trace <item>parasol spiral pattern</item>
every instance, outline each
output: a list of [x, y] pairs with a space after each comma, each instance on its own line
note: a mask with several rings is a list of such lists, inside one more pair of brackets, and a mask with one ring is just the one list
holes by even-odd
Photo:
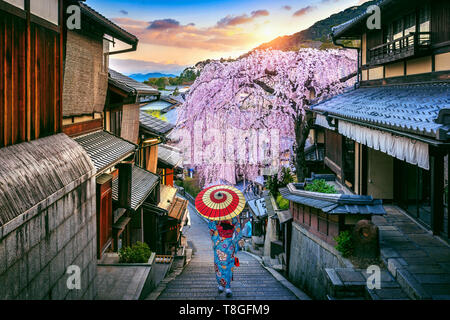
[[245, 207], [245, 198], [241, 191], [234, 187], [223, 185], [215, 185], [207, 188], [201, 191], [197, 196], [195, 200], [195, 206], [198, 212], [207, 219], [215, 221], [228, 220], [239, 215]]

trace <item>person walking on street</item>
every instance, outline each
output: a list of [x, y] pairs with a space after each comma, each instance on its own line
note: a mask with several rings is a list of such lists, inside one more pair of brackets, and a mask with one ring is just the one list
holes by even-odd
[[241, 225], [238, 217], [235, 217], [230, 220], [218, 221], [210, 221], [209, 226], [211, 238], [213, 242], [214, 258], [214, 264], [219, 293], [221, 293], [225, 290], [227, 298], [232, 296], [231, 283], [233, 279], [233, 272], [235, 267], [239, 266], [238, 259], [234, 256], [244, 244], [244, 240], [242, 238]]

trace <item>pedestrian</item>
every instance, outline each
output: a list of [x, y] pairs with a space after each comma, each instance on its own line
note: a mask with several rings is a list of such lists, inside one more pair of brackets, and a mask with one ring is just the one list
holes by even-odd
[[209, 226], [211, 237], [213, 242], [214, 258], [214, 264], [219, 293], [221, 293], [225, 290], [227, 298], [232, 296], [231, 283], [233, 279], [233, 272], [235, 267], [239, 266], [238, 260], [235, 255], [244, 245], [244, 241], [242, 237], [241, 227], [239, 217], [234, 217], [230, 220], [216, 221], [210, 221]]

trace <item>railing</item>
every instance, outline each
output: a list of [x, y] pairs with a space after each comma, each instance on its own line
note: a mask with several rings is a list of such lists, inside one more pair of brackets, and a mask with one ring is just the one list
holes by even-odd
[[415, 32], [394, 40], [369, 49], [368, 56], [368, 64], [372, 65], [385, 63], [416, 55], [419, 52], [428, 50], [431, 45], [431, 32]]

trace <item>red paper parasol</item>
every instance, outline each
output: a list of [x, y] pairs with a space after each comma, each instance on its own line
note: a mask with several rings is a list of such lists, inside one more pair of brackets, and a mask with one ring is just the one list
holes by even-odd
[[195, 206], [199, 213], [207, 219], [217, 221], [228, 220], [239, 215], [245, 207], [245, 198], [241, 191], [234, 187], [225, 185], [215, 185], [207, 188], [201, 191], [197, 196], [195, 200]]

